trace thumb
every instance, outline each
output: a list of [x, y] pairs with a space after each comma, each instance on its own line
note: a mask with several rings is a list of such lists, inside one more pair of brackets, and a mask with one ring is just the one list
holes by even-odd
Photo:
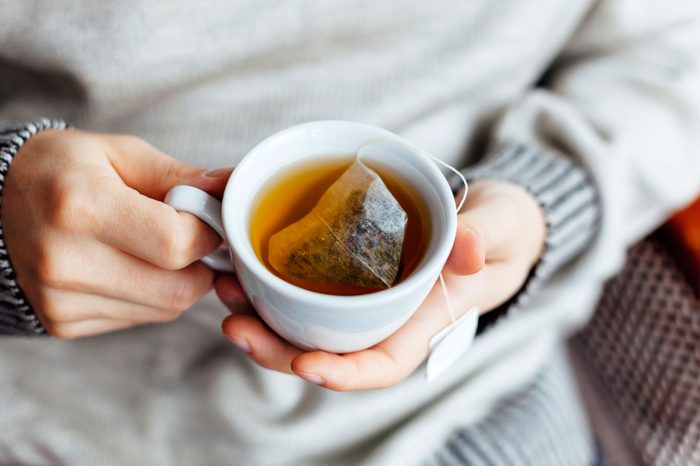
[[468, 275], [478, 272], [486, 263], [505, 259], [504, 252], [512, 246], [513, 239], [517, 237], [517, 230], [518, 208], [510, 196], [498, 190], [480, 190], [475, 192], [467, 201], [462, 211], [458, 216], [457, 232], [453, 248], [446, 264], [446, 268], [449, 272], [460, 275]]
[[167, 192], [173, 187], [180, 184], [200, 184], [203, 190], [210, 186], [218, 189], [221, 183], [217, 183], [217, 177], [210, 177], [209, 181], [201, 182], [205, 175], [205, 170], [178, 160], [160, 151], [142, 139], [133, 136], [113, 135], [108, 135], [107, 138], [110, 149], [108, 156], [116, 172], [126, 185], [153, 199], [162, 200]]
[[460, 218], [459, 219], [454, 245], [445, 265], [446, 271], [459, 275], [470, 275], [478, 272], [484, 267], [486, 260], [485, 250], [483, 240], [475, 230], [464, 219]]

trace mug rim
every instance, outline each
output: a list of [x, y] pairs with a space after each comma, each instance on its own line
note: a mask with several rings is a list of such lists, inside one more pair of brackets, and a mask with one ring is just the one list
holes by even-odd
[[[248, 270], [267, 286], [295, 299], [314, 305], [327, 306], [330, 312], [336, 308], [353, 308], [367, 304], [376, 305], [395, 301], [412, 292], [435, 273], [436, 266], [442, 269], [452, 248], [456, 234], [457, 214], [455, 207], [445, 209], [445, 206], [454, 206], [454, 196], [445, 177], [428, 153], [405, 140], [401, 137], [382, 128], [354, 121], [340, 120], [317, 120], [294, 125], [270, 135], [250, 150], [240, 161], [227, 183], [222, 200], [222, 213], [223, 225], [229, 249], [233, 252]], [[246, 209], [227, 209], [226, 206], [235, 200], [237, 180], [244, 175], [247, 167], [254, 159], [254, 155], [271, 142], [289, 133], [303, 128], [338, 125], [351, 126], [376, 134], [386, 136], [391, 142], [400, 142], [426, 162], [424, 167], [418, 167], [427, 170], [426, 176], [438, 193], [443, 209], [447, 210], [447, 223], [441, 238], [432, 238], [431, 241], [439, 241], [433, 254], [429, 257], [406, 278], [395, 286], [381, 290], [359, 295], [334, 295], [312, 291], [292, 284], [274, 274], [259, 260], [252, 246], [250, 236], [247, 232], [249, 225], [242, 216]], [[255, 190], [254, 197], [264, 185], [260, 185]], [[244, 251], [240, 246], [241, 241], [246, 242]]]

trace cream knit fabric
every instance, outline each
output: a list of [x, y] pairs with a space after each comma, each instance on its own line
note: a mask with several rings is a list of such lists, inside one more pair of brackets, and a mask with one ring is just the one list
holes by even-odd
[[419, 373], [391, 389], [347, 394], [331, 392], [254, 366], [224, 339], [217, 327], [226, 310], [210, 295], [177, 322], [70, 342], [0, 338], [0, 457], [6, 463], [63, 464], [338, 464], [392, 465], [421, 460], [443, 443], [455, 427], [478, 422], [502, 399], [534, 378], [563, 334], [586, 321], [602, 282], [620, 267], [625, 246], [653, 228], [669, 211], [689, 199], [700, 186], [700, 15], [697, 1], [573, 0], [440, 2], [364, 1], [314, 1], [84, 2], [19, 0], [0, 3], [4, 21], [0, 33], [0, 120], [25, 121], [41, 115], [62, 118], [81, 128], [136, 134], [183, 160], [209, 167], [232, 165], [262, 137], [297, 122], [323, 118], [351, 119], [376, 124], [396, 132], [452, 164], [465, 165], [504, 139], [557, 148], [591, 169], [602, 193], [604, 212], [601, 233], [588, 251], [559, 273], [523, 310], [484, 334], [450, 374], [429, 385]]

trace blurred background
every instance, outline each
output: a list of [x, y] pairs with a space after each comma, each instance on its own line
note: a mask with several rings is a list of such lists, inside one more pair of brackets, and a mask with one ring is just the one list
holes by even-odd
[[653, 465], [658, 466], [700, 464], [700, 197], [694, 202], [673, 216], [658, 230], [633, 247], [628, 253], [626, 265], [620, 274], [608, 282], [593, 318], [586, 328], [572, 339], [569, 346], [579, 385], [596, 438], [601, 448], [605, 464], [617, 466]]

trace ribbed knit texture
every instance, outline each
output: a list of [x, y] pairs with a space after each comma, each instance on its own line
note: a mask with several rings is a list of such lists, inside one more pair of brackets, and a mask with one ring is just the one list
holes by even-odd
[[478, 425], [457, 429], [442, 448], [424, 462], [421, 466], [594, 466], [597, 455], [591, 435], [587, 429], [586, 417], [580, 404], [565, 357], [562, 349], [530, 386], [507, 399], [488, 419]]
[[[0, 335], [40, 335], [46, 333], [43, 327], [28, 303], [17, 282], [5, 244], [2, 225], [2, 219], [0, 215]], [[16, 154], [27, 140], [38, 132], [48, 129], [65, 129], [67, 125], [62, 121], [43, 118], [32, 122], [12, 127], [0, 128], [0, 214], [2, 209], [3, 191], [6, 177], [11, 164]]]
[[[522, 308], [550, 276], [588, 244], [597, 230], [600, 219], [600, 206], [595, 186], [590, 176], [583, 168], [572, 163], [571, 159], [550, 150], [513, 142], [507, 142], [498, 147], [486, 160], [461, 172], [469, 182], [487, 179], [508, 181], [525, 188], [536, 198], [544, 213], [546, 224], [546, 238], [544, 251], [539, 261], [533, 268], [521, 290], [499, 308], [483, 316], [480, 320], [479, 326], [480, 332], [505, 314]], [[459, 189], [461, 182], [456, 175], [450, 180], [455, 192]]]

